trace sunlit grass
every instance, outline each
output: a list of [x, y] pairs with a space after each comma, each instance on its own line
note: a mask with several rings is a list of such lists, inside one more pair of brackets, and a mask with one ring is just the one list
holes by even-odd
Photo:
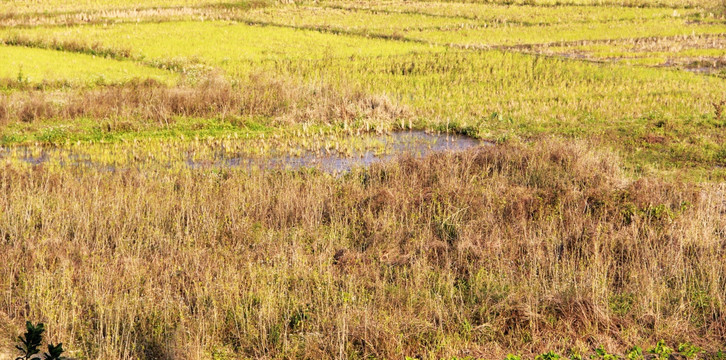
[[[549, 6], [575, 5], [580, 6], [584, 5], [589, 6], [612, 6], [635, 7], [698, 7], [707, 8], [719, 5], [721, 0], [473, 0], [461, 1], [443, 0], [442, 3], [459, 3], [463, 2], [470, 3], [490, 3], [508, 5], [526, 5]], [[362, 0], [361, 3], [384, 4], [393, 4], [400, 3], [400, 1]], [[420, 1], [423, 2], [431, 2], [436, 3], [436, 1]]]
[[[90, 44], [99, 43], [108, 48], [127, 50], [133, 57], [149, 62], [201, 62], [225, 69], [231, 73], [244, 73], [249, 69], [252, 62], [281, 60], [299, 58], [303, 59], [335, 57], [394, 55], [426, 51], [441, 51], [442, 48], [423, 44], [401, 43], [382, 40], [330, 34], [313, 31], [264, 26], [252, 26], [239, 23], [214, 21], [214, 22], [192, 22], [125, 24], [102, 26], [79, 26], [67, 28], [39, 28], [23, 30], [22, 34], [32, 39], [66, 41], [72, 41]], [[14, 30], [4, 30], [4, 36], [10, 37], [19, 33]]]
[[[626, 353], [631, 343], [645, 346], [659, 339], [692, 339], [711, 352], [719, 349], [718, 317], [723, 309], [724, 265], [719, 229], [724, 225], [722, 190], [716, 185], [697, 186], [648, 178], [635, 181], [622, 171], [614, 153], [549, 139], [529, 146], [506, 144], [463, 154], [404, 160], [338, 176], [312, 171], [250, 171], [243, 169], [126, 169], [117, 171], [5, 164], [0, 169], [0, 250], [14, 261], [0, 262], [0, 289], [11, 295], [0, 298], [1, 323], [14, 335], [23, 318], [43, 319], [53, 331], [53, 341], [62, 340], [72, 356], [99, 359], [123, 359], [143, 357], [200, 358], [335, 358], [339, 353], [352, 358], [418, 356], [439, 359], [475, 353], [483, 358], [500, 359], [510, 352], [532, 354], [546, 351], [592, 353], [591, 333], [612, 352]], [[636, 321], [658, 315], [657, 330]], [[609, 330], [593, 323], [624, 325]], [[144, 144], [134, 154], [144, 156]]]
[[604, 43], [575, 44], [568, 46], [537, 47], [532, 50], [534, 52], [567, 56], [575, 56], [586, 59], [598, 61], [613, 61], [632, 64], [649, 64], [653, 66], [676, 66], [687, 65], [692, 62], [704, 61], [705, 65], [710, 60], [717, 60], [726, 57], [726, 38], [719, 34], [715, 36], [694, 36], [655, 38], [638, 40], [627, 39]]
[[[386, 59], [362, 59], [356, 62], [333, 62], [308, 65], [341, 71], [329, 71], [327, 81], [347, 83], [357, 82], [373, 93], [382, 93], [410, 107], [431, 126], [454, 128], [493, 140], [515, 136], [527, 137], [553, 133], [576, 137], [588, 137], [612, 144], [628, 153], [630, 159], [682, 164], [697, 163], [707, 164], [722, 161], [723, 120], [715, 119], [712, 103], [721, 99], [724, 80], [681, 72], [616, 65], [601, 65], [568, 60], [495, 52], [451, 52], [443, 54], [424, 54]], [[304, 64], [290, 63], [293, 72], [309, 73]], [[650, 134], [664, 135], [664, 142], [647, 143]]]
[[37, 84], [42, 82], [61, 83], [72, 85], [108, 84], [123, 82], [138, 78], [151, 78], [163, 82], [174, 82], [178, 76], [170, 72], [137, 64], [129, 61], [121, 61], [82, 54], [77, 54], [52, 50], [0, 45], [0, 77], [30, 84]]
[[[704, 9], [694, 8], [642, 8], [592, 5], [584, 6], [570, 6], [563, 4], [556, 6], [541, 6], [525, 4], [516, 6], [494, 2], [440, 2], [418, 1], [413, 2], [403, 1], [358, 1], [354, 2], [342, 1], [323, 1], [323, 7], [346, 9], [366, 10], [384, 20], [387, 14], [405, 14], [423, 16], [428, 16], [430, 22], [443, 21], [436, 18], [449, 18], [451, 22], [462, 18], [493, 26], [510, 23], [525, 25], [537, 25], [567, 23], [590, 23], [629, 20], [664, 19], [675, 15], [688, 17], [703, 13]], [[308, 8], [292, 7], [275, 7], [264, 11], [258, 11], [248, 14], [276, 12], [287, 13], [296, 11], [308, 21], [325, 16], [326, 12], [322, 10], [312, 10]], [[339, 14], [338, 19], [330, 19], [334, 21], [344, 22], [347, 14]], [[349, 13], [347, 17], [360, 16], [367, 16], [359, 13]]]
[[7, 0], [0, 3], [0, 12], [9, 15], [31, 13], [48, 13], [79, 12], [120, 9], [137, 8], [169, 7], [172, 6], [200, 6], [212, 4], [225, 4], [231, 2], [223, 0], [114, 0], [110, 1], [92, 0], [76, 0], [72, 1], [54, 0], [41, 0], [37, 1], [15, 0]]
[[[548, 351], [575, 359], [606, 359], [602, 352], [627, 354], [633, 346], [693, 343], [706, 350], [697, 356], [716, 359], [724, 344], [726, 304], [724, 179], [726, 175], [726, 79], [664, 67], [665, 63], [722, 57], [726, 25], [713, 0], [499, 0], [472, 2], [382, 1], [221, 2], [208, 0], [58, 1], [4, 1], [0, 6], [0, 41], [0, 50], [0, 211], [0, 277], [0, 358], [9, 357], [24, 320], [47, 323], [49, 340], [63, 343], [71, 358], [114, 360], [141, 359], [503, 359], [509, 353], [528, 359]], [[283, 165], [307, 157], [337, 161], [396, 153], [387, 141], [393, 132], [412, 129], [463, 134], [489, 142], [470, 151], [404, 158], [331, 174], [322, 169]]]
[[442, 44], [452, 44], [464, 46], [486, 46], [534, 44], [578, 41], [589, 40], [606, 40], [660, 36], [671, 36], [701, 34], [719, 34], [726, 31], [726, 24], [718, 23], [712, 23], [694, 24], [685, 19], [671, 18], [659, 20], [625, 21], [601, 23], [571, 24], [560, 24], [548, 26], [535, 26], [527, 27], [509, 26], [478, 29], [425, 30], [407, 32], [403, 35], [407, 38]]

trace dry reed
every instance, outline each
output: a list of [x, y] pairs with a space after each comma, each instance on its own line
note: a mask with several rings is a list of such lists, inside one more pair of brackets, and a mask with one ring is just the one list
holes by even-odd
[[7, 260], [0, 265], [0, 327], [13, 335], [26, 319], [46, 321], [52, 338], [83, 357], [110, 359], [145, 358], [381, 358], [470, 356], [499, 359], [508, 352], [534, 354], [549, 350], [587, 353], [599, 345], [620, 354], [633, 345], [645, 346], [663, 338], [670, 344], [689, 340], [711, 351], [726, 341], [726, 206], [723, 185], [695, 185], [651, 179], [629, 180], [621, 171], [616, 156], [580, 145], [551, 140], [528, 145], [505, 145], [418, 160], [409, 158], [336, 177], [313, 171], [282, 172], [125, 170], [111, 173], [74, 170], [0, 168], [0, 251]]
[[404, 107], [396, 105], [383, 96], [368, 95], [361, 91], [323, 85], [304, 84], [279, 76], [272, 76], [261, 73], [254, 73], [243, 80], [233, 83], [221, 77], [211, 76], [195, 85], [166, 86], [152, 80], [134, 81], [124, 84], [77, 90], [54, 91], [34, 90], [8, 94], [0, 94], [0, 123], [29, 122], [46, 119], [69, 120], [80, 118], [136, 120], [146, 122], [169, 123], [177, 116], [194, 117], [220, 117], [259, 116], [273, 118], [278, 125], [302, 122], [329, 123], [350, 121], [359, 118], [373, 118], [394, 121], [408, 116], [408, 112]]

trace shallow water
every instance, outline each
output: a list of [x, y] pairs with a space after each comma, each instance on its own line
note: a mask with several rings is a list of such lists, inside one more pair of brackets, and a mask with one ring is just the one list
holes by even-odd
[[297, 156], [287, 155], [280, 155], [262, 158], [245, 156], [219, 156], [211, 163], [207, 161], [194, 161], [190, 159], [186, 160], [187, 165], [194, 168], [207, 166], [224, 167], [259, 167], [269, 169], [283, 169], [316, 168], [331, 173], [347, 171], [354, 167], [368, 166], [374, 163], [388, 161], [405, 154], [416, 157], [422, 157], [432, 153], [461, 151], [490, 143], [480, 141], [467, 136], [451, 134], [433, 134], [422, 131], [407, 131], [373, 136], [369, 140], [378, 141], [382, 147], [377, 149], [362, 149], [346, 154], [325, 151], [323, 148], [318, 151], [306, 151]]
[[688, 72], [699, 74], [709, 74], [718, 72], [718, 68], [710, 67], [696, 67], [694, 68], [685, 68], [684, 70]]
[[[355, 167], [368, 166], [374, 163], [388, 161], [404, 154], [415, 157], [422, 157], [433, 153], [462, 151], [468, 149], [491, 144], [467, 136], [452, 134], [435, 134], [422, 131], [406, 131], [379, 135], [363, 135], [355, 137], [335, 139], [347, 150], [335, 151], [328, 147], [303, 149], [295, 148], [277, 152], [253, 155], [242, 153], [230, 153], [221, 148], [214, 147], [203, 152], [191, 151], [185, 153], [181, 166], [195, 169], [214, 168], [231, 168], [235, 167], [269, 169], [282, 169], [293, 170], [303, 168], [316, 168], [329, 173], [345, 172]], [[108, 171], [113, 171], [120, 168], [153, 164], [154, 160], [145, 160], [121, 166], [94, 160], [91, 156], [65, 149], [55, 148], [36, 148], [19, 146], [10, 148], [0, 148], [0, 158], [14, 158], [24, 163], [34, 166], [53, 163], [63, 167], [88, 167]], [[128, 153], [117, 152], [110, 158], [121, 158], [128, 157]], [[173, 163], [158, 161], [162, 166], [173, 167]]]

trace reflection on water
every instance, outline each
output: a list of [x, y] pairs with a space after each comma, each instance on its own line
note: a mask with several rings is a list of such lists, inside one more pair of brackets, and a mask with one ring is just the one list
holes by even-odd
[[[322, 148], [296, 148], [277, 151], [273, 150], [263, 155], [257, 154], [253, 155], [240, 152], [227, 152], [222, 148], [204, 149], [212, 151], [190, 151], [181, 156], [183, 166], [196, 169], [234, 167], [272, 169], [287, 169], [291, 170], [310, 167], [333, 173], [346, 171], [358, 166], [367, 166], [373, 163], [387, 161], [404, 154], [419, 157], [434, 153], [459, 151], [490, 144], [467, 136], [450, 134], [433, 134], [422, 131], [409, 131], [378, 135], [364, 135], [357, 138], [339, 139], [341, 143], [361, 143], [367, 145], [359, 146], [348, 146], [345, 151], [332, 150], [326, 146]], [[125, 165], [110, 164], [95, 160], [89, 155], [65, 149], [50, 148], [14, 147], [12, 148], [0, 148], [0, 158], [13, 157], [27, 164], [40, 165], [53, 161], [62, 167], [89, 167], [109, 171], [149, 163], [150, 160], [135, 160]], [[129, 157], [129, 154], [116, 154], [110, 157]], [[167, 161], [162, 163], [169, 167], [174, 165]]]
[[219, 155], [212, 162], [187, 159], [186, 164], [191, 167], [258, 167], [272, 169], [295, 169], [309, 167], [314, 167], [330, 173], [345, 171], [357, 166], [366, 166], [378, 162], [386, 161], [398, 156], [405, 154], [417, 157], [421, 157], [431, 153], [459, 151], [479, 146], [482, 142], [467, 136], [447, 134], [430, 134], [423, 131], [409, 131], [373, 136], [373, 140], [379, 141], [382, 148], [355, 150], [348, 154], [343, 154], [336, 152], [329, 153], [323, 149], [319, 151], [306, 151], [299, 155], [281, 155], [262, 158], [245, 156], [233, 156]]

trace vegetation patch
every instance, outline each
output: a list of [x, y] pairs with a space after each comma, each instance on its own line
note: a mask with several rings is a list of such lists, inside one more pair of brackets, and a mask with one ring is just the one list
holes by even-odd
[[[723, 0], [252, 1], [187, 0], [79, 1], [40, 0], [0, 2], [0, 251], [7, 260], [0, 264], [0, 358], [157, 359], [563, 359], [582, 360], [725, 359], [726, 327], [726, 202], [726, 92]], [[465, 146], [440, 146], [443, 139], [464, 139]], [[318, 165], [329, 160], [337, 172]], [[415, 151], [392, 156], [407, 146]]]

